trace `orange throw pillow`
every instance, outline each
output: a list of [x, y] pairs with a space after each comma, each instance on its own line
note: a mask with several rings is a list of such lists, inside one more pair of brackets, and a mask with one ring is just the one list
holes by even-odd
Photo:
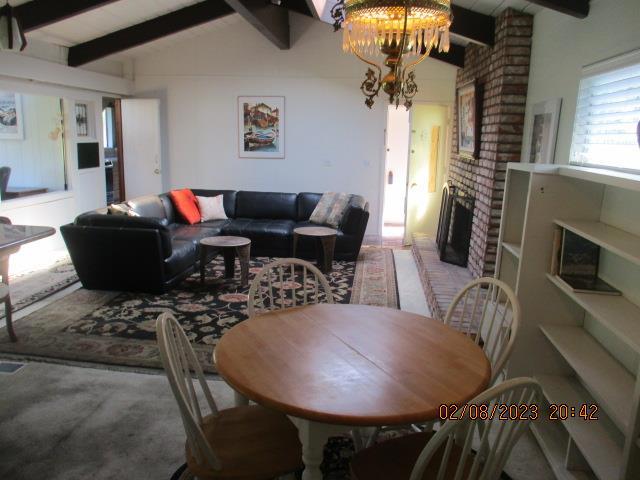
[[197, 200], [193, 193], [190, 189], [183, 189], [181, 190], [172, 190], [169, 194], [175, 208], [186, 222], [190, 224], [200, 223], [201, 219], [201, 215], [198, 207]]

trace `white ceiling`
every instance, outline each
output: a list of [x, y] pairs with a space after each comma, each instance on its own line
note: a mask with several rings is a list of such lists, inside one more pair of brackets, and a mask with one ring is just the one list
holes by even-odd
[[[543, 8], [533, 4], [525, 0], [452, 0], [452, 3], [484, 14], [495, 16], [507, 8], [510, 7], [533, 15]], [[332, 23], [330, 12], [331, 8], [335, 4], [335, 0], [312, 0], [321, 17], [325, 21]]]
[[[27, 38], [32, 38], [62, 46], [73, 46], [157, 17], [199, 2], [200, 0], [119, 0], [110, 4], [53, 24], [27, 34]], [[242, 21], [238, 15], [230, 15], [146, 44], [109, 57], [113, 59], [122, 59], [139, 57], [163, 49], [172, 44]], [[512, 7], [534, 15], [541, 8], [524, 0], [453, 0], [456, 4], [485, 14], [496, 15], [506, 8]], [[336, 0], [312, 0], [324, 20], [332, 24], [329, 12]], [[15, 6], [31, 0], [12, 0], [11, 4]]]

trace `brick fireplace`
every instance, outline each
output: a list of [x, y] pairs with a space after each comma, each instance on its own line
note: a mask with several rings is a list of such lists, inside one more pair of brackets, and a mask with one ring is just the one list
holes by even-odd
[[520, 161], [529, 71], [533, 17], [508, 8], [495, 19], [495, 46], [489, 47], [469, 44], [465, 51], [465, 67], [457, 72], [456, 87], [460, 87], [475, 79], [482, 89], [482, 111], [479, 155], [476, 159], [458, 155], [457, 128], [457, 107], [454, 111], [452, 143], [447, 181], [460, 193], [474, 200], [473, 215], [467, 267], [461, 267], [440, 261], [435, 240], [424, 235], [415, 234], [413, 240], [413, 252], [419, 267], [421, 280], [433, 317], [442, 319], [452, 299], [472, 277], [490, 276], [494, 274], [507, 162]]
[[495, 44], [493, 48], [470, 44], [465, 51], [465, 68], [458, 71], [456, 83], [457, 89], [475, 78], [483, 88], [482, 114], [479, 157], [475, 160], [458, 155], [457, 136], [457, 111], [454, 111], [453, 132], [448, 179], [451, 184], [475, 199], [475, 205], [468, 263], [468, 267], [474, 278], [494, 274], [501, 211], [507, 162], [520, 161], [521, 148], [529, 70], [533, 17], [508, 8], [496, 20]]

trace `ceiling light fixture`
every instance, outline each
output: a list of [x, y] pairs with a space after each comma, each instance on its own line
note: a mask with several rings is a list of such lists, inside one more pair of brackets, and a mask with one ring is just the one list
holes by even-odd
[[0, 50], [6, 50], [18, 52], [24, 50], [27, 44], [26, 38], [20, 20], [15, 14], [15, 9], [7, 2], [4, 7], [0, 7]]
[[[343, 28], [343, 51], [352, 53], [361, 60], [373, 67], [368, 69], [365, 79], [360, 87], [366, 98], [365, 103], [370, 109], [381, 88], [389, 97], [390, 104], [398, 106], [402, 97], [407, 110], [411, 108], [413, 98], [418, 90], [413, 69], [435, 48], [442, 52], [449, 51], [449, 29], [452, 19], [450, 0], [339, 0], [331, 10], [335, 31]], [[383, 77], [381, 60], [389, 70]]]

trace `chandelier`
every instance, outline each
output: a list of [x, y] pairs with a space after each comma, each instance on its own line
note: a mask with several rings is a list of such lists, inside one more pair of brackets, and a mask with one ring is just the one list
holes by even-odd
[[[398, 106], [402, 98], [408, 111], [411, 107], [413, 98], [418, 90], [413, 69], [435, 48], [442, 52], [449, 51], [449, 29], [452, 20], [450, 0], [338, 0], [331, 10], [335, 31], [343, 28], [343, 51], [352, 53], [370, 66], [360, 87], [366, 98], [365, 103], [370, 109], [374, 103], [374, 97], [378, 95], [381, 88], [389, 97], [390, 104]], [[388, 71], [383, 77], [382, 70], [386, 66]]]

